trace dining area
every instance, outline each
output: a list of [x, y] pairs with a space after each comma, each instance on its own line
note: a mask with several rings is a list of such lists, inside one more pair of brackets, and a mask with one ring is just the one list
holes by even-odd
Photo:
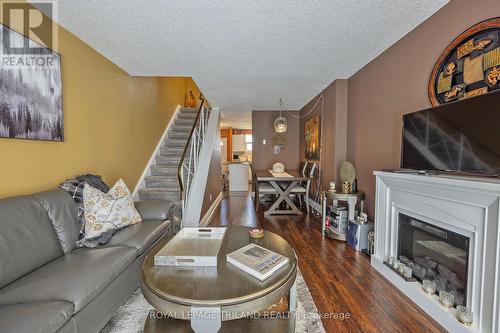
[[[270, 170], [251, 168], [252, 178], [252, 193], [254, 200], [254, 204], [256, 211], [263, 209], [264, 216], [281, 215], [302, 215], [304, 208], [309, 214], [310, 208], [310, 204], [309, 195], [314, 178], [318, 175], [317, 163], [307, 161], [300, 164], [299, 170], [286, 170], [282, 163], [275, 163]], [[265, 206], [262, 202], [266, 202]]]

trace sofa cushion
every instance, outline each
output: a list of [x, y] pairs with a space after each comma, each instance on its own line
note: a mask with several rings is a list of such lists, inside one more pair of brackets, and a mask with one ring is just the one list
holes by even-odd
[[143, 201], [135, 202], [135, 206], [140, 215], [143, 220], [150, 220], [163, 221], [171, 218], [174, 211], [175, 205], [173, 202], [164, 200], [152, 200], [150, 201]]
[[44, 301], [66, 301], [74, 304], [76, 313], [98, 294], [127, 267], [135, 260], [137, 250], [131, 247], [123, 246], [114, 246], [116, 247], [99, 248], [83, 251], [76, 250], [70, 254], [60, 257], [27, 275], [19, 279], [0, 290], [0, 305]]
[[30, 272], [54, 259], [64, 254], [55, 232], [52, 224], [47, 213], [34, 196], [23, 196], [0, 200], [0, 288]]
[[136, 209], [130, 192], [123, 180], [121, 178], [106, 194], [86, 183], [84, 187], [83, 194], [86, 224], [85, 225], [85, 235], [83, 239], [78, 242], [77, 246], [95, 247], [100, 244], [104, 244], [108, 242], [114, 232], [125, 227], [142, 221], [141, 217]]
[[34, 333], [51, 333], [56, 331], [64, 325], [72, 316], [74, 308], [73, 304], [67, 302], [55, 301], [39, 302], [0, 306], [0, 329], [2, 332], [17, 333], [23, 333], [27, 332]]
[[56, 189], [54, 190], [36, 194], [34, 196], [46, 210], [53, 225], [59, 241], [65, 254], [70, 253], [76, 246], [79, 235], [79, 229], [80, 227], [77, 214], [76, 204], [68, 193], [62, 189]]
[[146, 250], [158, 239], [164, 234], [169, 231], [170, 225], [170, 221], [144, 221], [127, 227], [117, 232], [106, 245], [107, 246], [124, 245], [136, 248], [138, 250], [137, 257]]

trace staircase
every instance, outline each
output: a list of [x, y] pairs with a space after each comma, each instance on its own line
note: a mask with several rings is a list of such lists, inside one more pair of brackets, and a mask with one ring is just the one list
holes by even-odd
[[161, 200], [180, 201], [180, 191], [178, 175], [178, 167], [181, 157], [186, 146], [198, 112], [198, 108], [180, 108], [173, 123], [168, 132], [155, 159], [155, 164], [151, 166], [149, 176], [145, 177], [145, 187], [139, 190], [139, 199], [142, 201], [155, 200]]

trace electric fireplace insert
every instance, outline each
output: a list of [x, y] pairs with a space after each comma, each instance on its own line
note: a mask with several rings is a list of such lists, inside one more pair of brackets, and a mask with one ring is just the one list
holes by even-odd
[[421, 283], [424, 279], [435, 281], [438, 293], [442, 290], [452, 293], [455, 297], [455, 305], [465, 305], [467, 292], [467, 278], [469, 255], [469, 238], [401, 213], [399, 213], [398, 244], [398, 257], [400, 261], [411, 267], [413, 276]]

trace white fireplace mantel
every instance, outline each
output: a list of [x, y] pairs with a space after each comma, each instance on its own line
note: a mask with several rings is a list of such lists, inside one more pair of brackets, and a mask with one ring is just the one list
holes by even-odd
[[[376, 201], [375, 224], [375, 251], [370, 262], [378, 271], [446, 329], [450, 332], [500, 332], [499, 321], [499, 304], [500, 232], [499, 223], [500, 183], [498, 179], [436, 175], [432, 176], [413, 174], [376, 171]], [[407, 282], [382, 263], [389, 256], [397, 256], [398, 226], [398, 213], [403, 213], [470, 238], [467, 297], [467, 306], [471, 308], [474, 314], [474, 324], [470, 327], [462, 326], [455, 317], [455, 309], [447, 309], [440, 305], [436, 295], [430, 296], [425, 293], [418, 282]]]

